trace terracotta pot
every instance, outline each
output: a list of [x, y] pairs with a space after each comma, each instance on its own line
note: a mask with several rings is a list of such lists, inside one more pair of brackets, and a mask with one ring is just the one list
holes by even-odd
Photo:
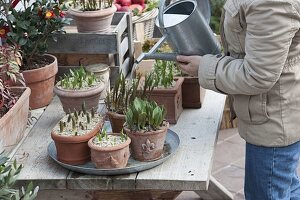
[[112, 129], [112, 132], [116, 133], [120, 133], [123, 128], [123, 126], [125, 122], [125, 115], [116, 113], [114, 112], [108, 111], [107, 114], [109, 118]]
[[113, 5], [112, 7], [100, 10], [94, 11], [82, 11], [75, 9], [69, 8], [68, 12], [76, 22], [78, 32], [84, 33], [91, 32], [98, 32], [107, 31], [110, 27], [112, 21], [113, 15], [116, 12], [117, 8]]
[[182, 105], [182, 84], [184, 80], [182, 77], [175, 78], [176, 82], [175, 87], [171, 88], [155, 88], [152, 92], [150, 99], [155, 101], [159, 105], [164, 105], [166, 109], [167, 113], [165, 118], [169, 123], [174, 124], [176, 123], [179, 117], [183, 110]]
[[[13, 87], [9, 89], [14, 93], [20, 95], [19, 99], [13, 107], [1, 118], [0, 119], [0, 139], [4, 149], [12, 148], [17, 145], [24, 135], [24, 131], [26, 127], [28, 116], [29, 108], [29, 104], [30, 88], [26, 87]], [[1, 148], [0, 151], [2, 151]]]
[[22, 73], [24, 77], [26, 85], [27, 86], [31, 89], [30, 102], [30, 108], [33, 109], [40, 108], [48, 105], [51, 101], [53, 97], [53, 89], [55, 80], [55, 76], [58, 70], [57, 61], [56, 57], [52, 56], [53, 55], [46, 54], [45, 56], [51, 57], [53, 59], [53, 63], [49, 64], [44, 67], [36, 69], [23, 71]]
[[104, 83], [100, 82], [100, 84], [92, 88], [87, 89], [83, 90], [75, 90], [65, 89], [61, 88], [56, 85], [54, 88], [54, 92], [56, 93], [59, 98], [62, 104], [64, 112], [69, 113], [70, 111], [73, 112], [75, 108], [77, 111], [82, 110], [82, 105], [84, 101], [85, 103], [87, 111], [95, 107], [95, 111], [98, 107], [101, 93], [103, 91], [105, 86]]
[[[88, 144], [91, 150], [91, 159], [94, 164], [97, 168], [109, 169], [114, 168], [122, 168], [126, 167], [130, 154], [129, 147], [130, 142], [131, 144], [131, 139], [128, 137], [127, 141], [119, 145], [111, 147], [102, 147], [98, 146], [93, 143], [93, 139], [96, 137], [94, 137], [89, 140]], [[119, 134], [113, 133], [112, 135], [121, 135]]]
[[165, 122], [165, 124], [160, 130], [145, 132], [144, 133], [140, 132], [136, 132], [132, 131], [125, 126], [124, 125], [124, 130], [127, 135], [131, 138], [131, 145], [130, 143], [131, 152], [133, 156], [136, 160], [143, 161], [152, 161], [161, 158], [163, 151], [164, 143], [166, 138], [167, 130], [169, 126], [169, 122]]
[[57, 154], [57, 159], [62, 162], [67, 164], [76, 165], [83, 164], [89, 161], [90, 161], [90, 149], [88, 145], [88, 141], [93, 137], [96, 135], [100, 128], [102, 128], [103, 122], [104, 121], [101, 121], [89, 132], [84, 135], [78, 136], [69, 136], [59, 135], [52, 130], [51, 135], [51, 136], [55, 143]]
[[199, 85], [198, 77], [184, 77], [184, 80], [182, 86], [182, 104], [183, 108], [201, 108], [201, 106], [203, 102], [206, 90]]
[[109, 93], [110, 85], [109, 81], [110, 73], [110, 67], [106, 64], [100, 63], [96, 63], [98, 64], [94, 64], [88, 65], [85, 67], [85, 69], [90, 72], [93, 72], [98, 79], [103, 81], [105, 86], [104, 90], [103, 91], [100, 95], [100, 99], [105, 99], [108, 91]]

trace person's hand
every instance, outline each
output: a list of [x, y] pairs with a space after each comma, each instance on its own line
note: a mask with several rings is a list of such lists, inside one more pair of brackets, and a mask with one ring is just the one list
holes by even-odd
[[178, 55], [176, 58], [178, 64], [183, 72], [191, 76], [198, 76], [198, 70], [200, 63], [202, 57], [200, 56], [195, 55], [191, 56]]

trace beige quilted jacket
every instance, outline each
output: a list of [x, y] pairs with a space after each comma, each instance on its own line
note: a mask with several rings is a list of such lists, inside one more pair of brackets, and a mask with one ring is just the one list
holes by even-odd
[[241, 137], [251, 144], [266, 146], [285, 146], [296, 142], [300, 140], [300, 29], [300, 0], [227, 0], [224, 6], [225, 12], [223, 24], [223, 35], [225, 52], [230, 52], [225, 56], [204, 55], [199, 68], [199, 81], [202, 86], [209, 89], [227, 94], [233, 97], [233, 107], [238, 119], [238, 127]]

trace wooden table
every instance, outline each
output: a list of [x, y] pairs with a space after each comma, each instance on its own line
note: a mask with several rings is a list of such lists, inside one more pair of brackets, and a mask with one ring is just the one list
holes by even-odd
[[172, 199], [178, 195], [183, 190], [197, 191], [207, 199], [212, 198], [210, 194], [219, 195], [221, 199], [229, 199], [233, 198], [224, 191], [221, 185], [214, 181], [209, 186], [214, 152], [225, 101], [225, 96], [211, 91], [207, 91], [202, 109], [185, 109], [181, 115], [177, 124], [170, 128], [180, 136], [181, 143], [175, 155], [161, 165], [149, 170], [138, 173], [118, 176], [97, 176], [80, 174], [65, 169], [54, 162], [47, 154], [47, 146], [51, 142], [50, 131], [64, 114], [58, 98], [54, 98], [52, 102], [47, 108], [30, 132], [27, 137], [14, 154], [12, 159], [17, 159], [18, 163], [25, 165], [18, 178], [18, 185], [26, 185], [31, 181], [40, 188], [38, 199], [48, 200], [69, 199], [75, 200], [84, 199], [140, 199]]

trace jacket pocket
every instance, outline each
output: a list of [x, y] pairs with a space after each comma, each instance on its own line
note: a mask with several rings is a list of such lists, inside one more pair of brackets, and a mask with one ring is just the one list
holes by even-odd
[[249, 95], [234, 95], [234, 99], [233, 106], [235, 112], [238, 118], [244, 122], [250, 124], [260, 124], [264, 123], [269, 120], [269, 116], [267, 110], [267, 95], [265, 92], [264, 94], [247, 96]]
[[227, 0], [225, 4], [224, 3], [225, 15], [225, 19], [224, 24], [234, 32], [241, 32], [243, 29], [241, 23], [239, 12], [239, 5], [237, 5], [237, 3], [232, 0]]

